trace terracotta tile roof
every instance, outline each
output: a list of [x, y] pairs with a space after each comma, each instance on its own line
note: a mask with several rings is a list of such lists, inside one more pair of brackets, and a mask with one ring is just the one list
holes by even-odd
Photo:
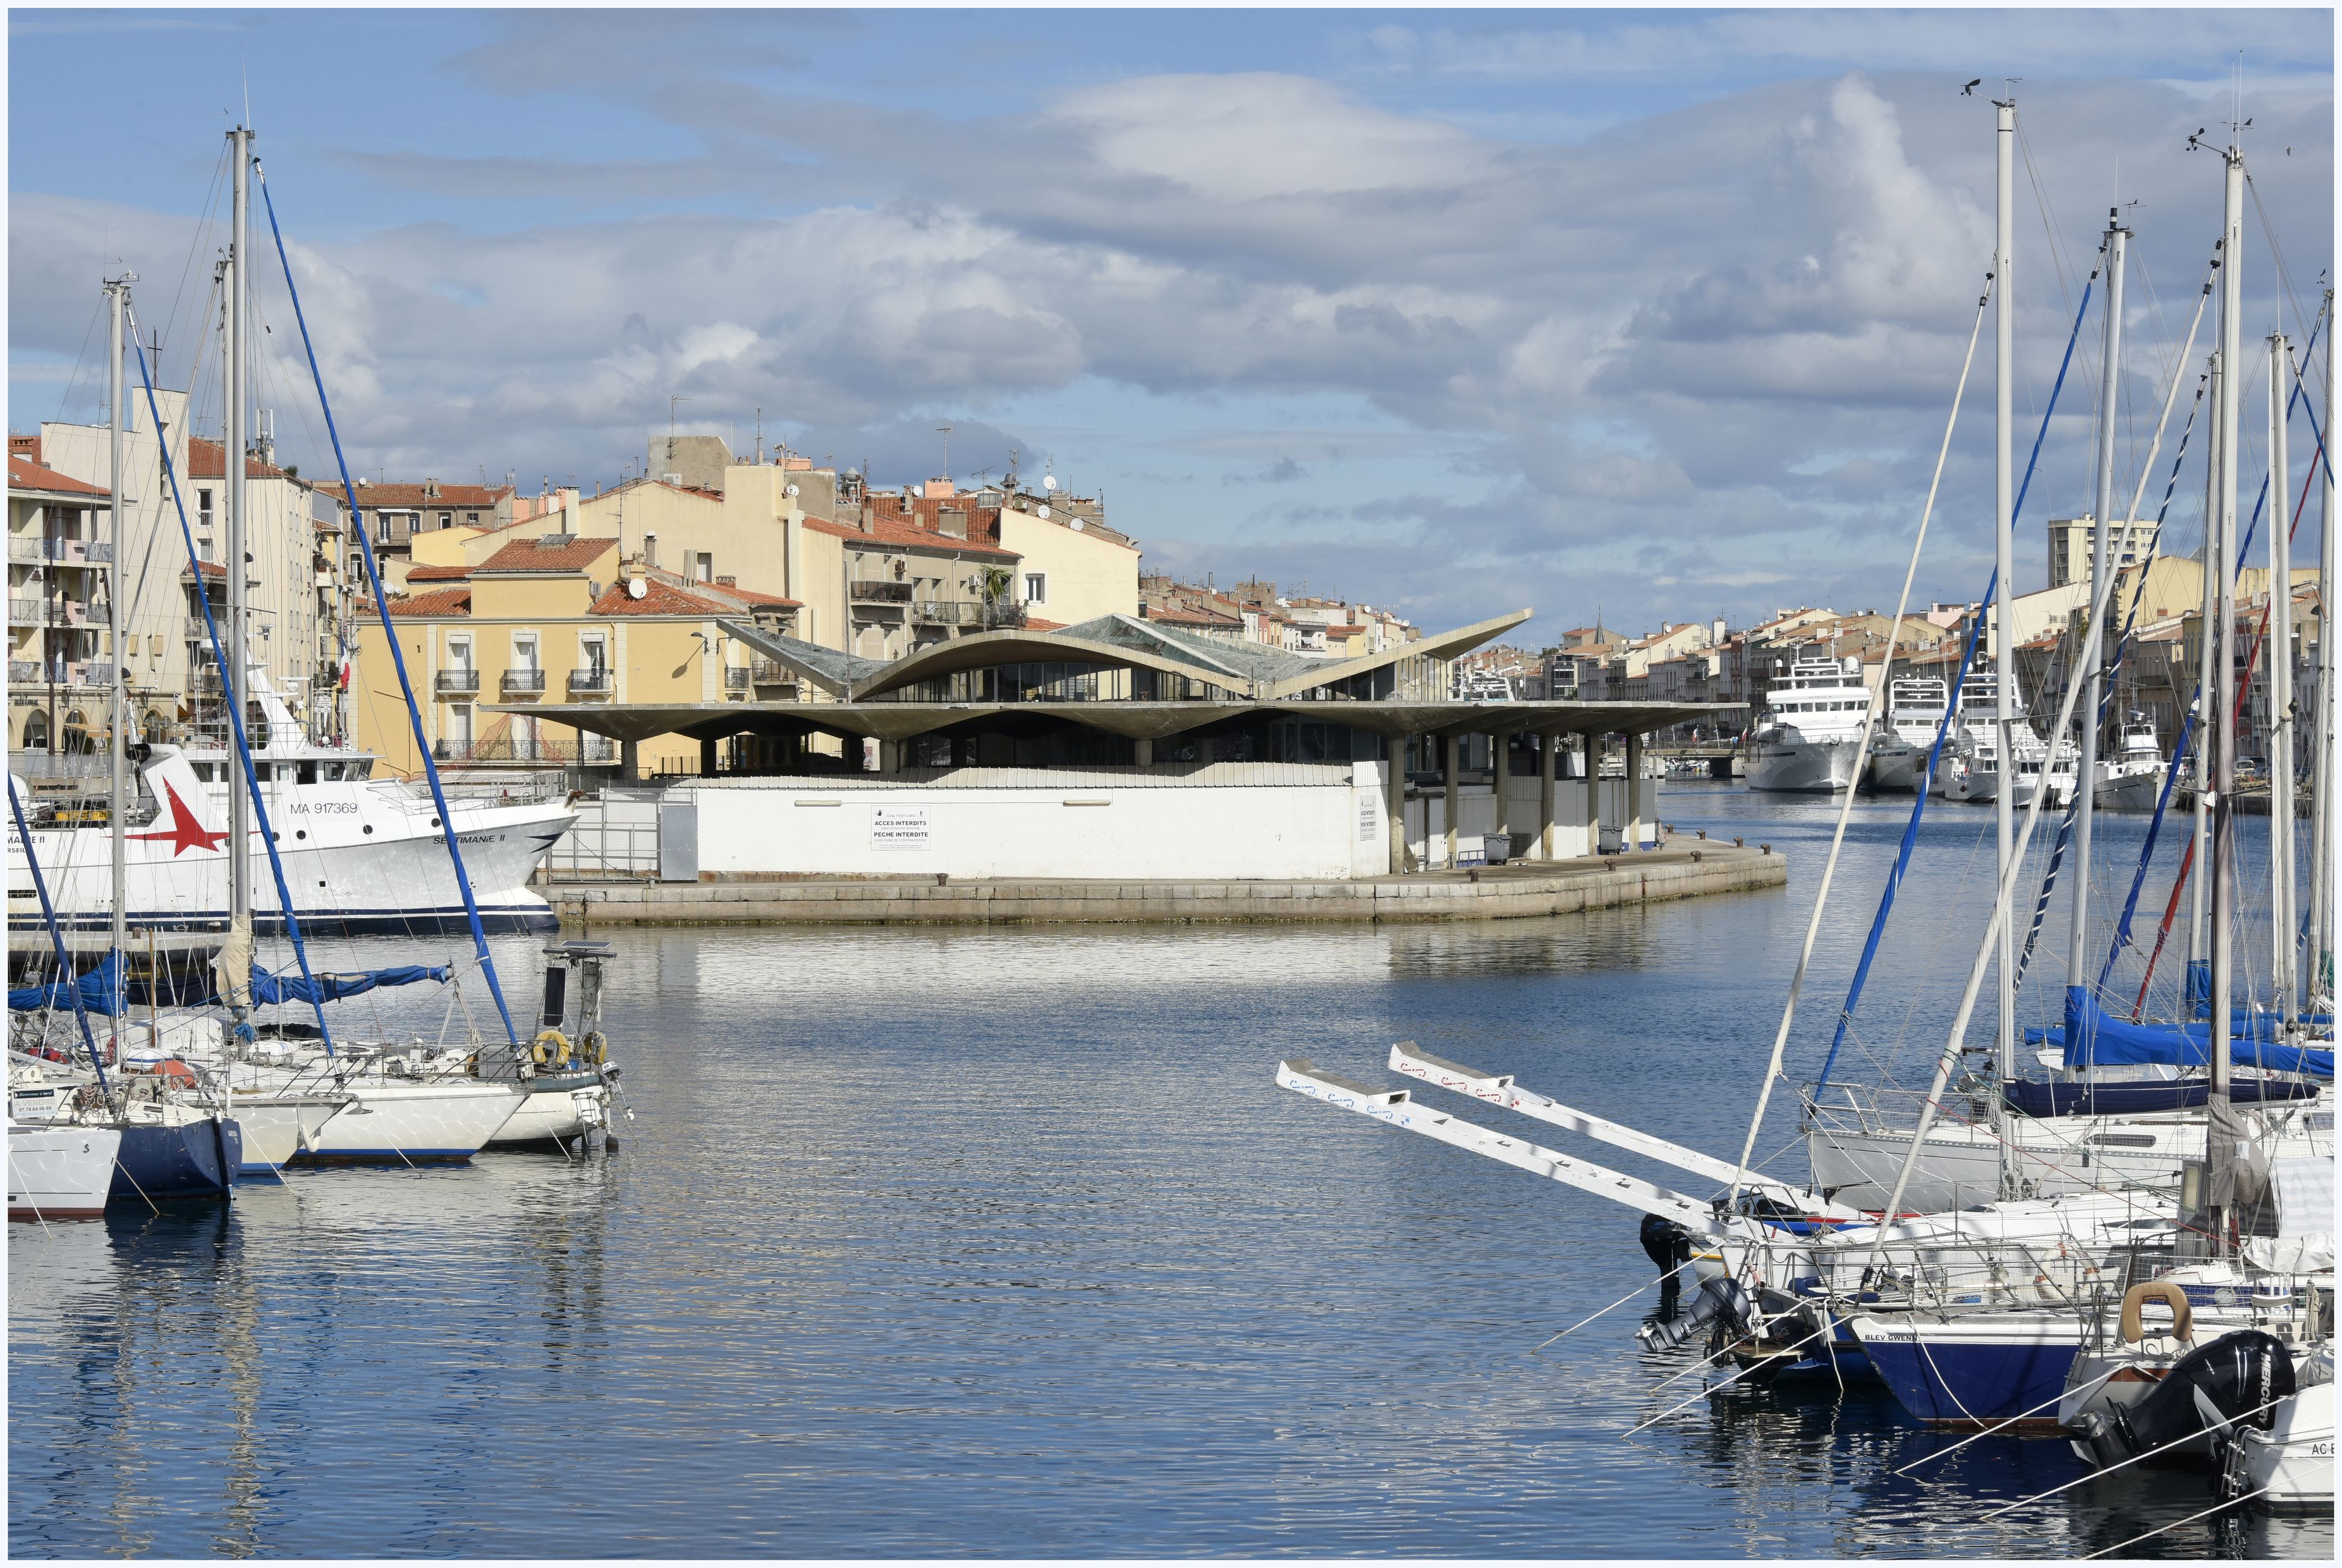
[[[227, 576], [225, 565], [206, 561], [198, 562], [203, 576], [224, 579]], [[181, 574], [183, 578], [188, 574], [186, 569], [183, 567]]]
[[[192, 437], [188, 444], [188, 476], [192, 479], [221, 479], [225, 474], [224, 442]], [[287, 476], [282, 469], [248, 454], [245, 460], [247, 478], [279, 478]]]
[[[395, 617], [441, 617], [470, 614], [473, 591], [467, 586], [456, 586], [402, 598], [393, 597], [388, 605], [390, 614]], [[369, 604], [364, 607], [368, 614], [373, 613], [373, 606]]]
[[801, 602], [794, 599], [741, 588], [732, 585], [718, 585], [716, 592], [720, 594], [739, 600], [747, 604], [771, 607], [801, 608]]
[[586, 611], [589, 615], [599, 617], [625, 615], [719, 615], [735, 613], [736, 608], [709, 595], [686, 590], [655, 577], [646, 577], [644, 597], [634, 598], [626, 583], [615, 584]]
[[620, 542], [615, 537], [547, 535], [508, 543], [471, 571], [473, 575], [506, 573], [565, 573], [584, 571], [617, 550]]
[[1150, 621], [1158, 621], [1167, 624], [1232, 628], [1241, 625], [1240, 617], [1178, 604], [1150, 604], [1146, 607], [1145, 618]]
[[22, 455], [13, 448], [20, 442], [31, 440], [35, 454], [38, 449], [37, 438], [12, 437], [12, 449], [9, 460], [8, 481], [10, 489], [103, 498], [110, 494], [106, 489], [68, 476], [41, 464], [36, 457]]
[[423, 564], [411, 567], [406, 574], [409, 583], [423, 582], [449, 582], [467, 580], [473, 569], [465, 565], [439, 565]]
[[1028, 615], [1025, 624], [1025, 629], [1031, 631], [1050, 632], [1065, 629], [1065, 624], [1057, 623]]
[[41, 437], [36, 434], [19, 434], [12, 433], [9, 436], [9, 451], [12, 457], [25, 457], [37, 464], [43, 462]]
[[914, 526], [896, 519], [882, 515], [874, 518], [868, 533], [851, 524], [837, 523], [807, 516], [803, 526], [819, 533], [883, 547], [950, 552], [987, 556], [1011, 561], [1021, 560], [1021, 554], [979, 539], [964, 539]]
[[[509, 486], [485, 487], [479, 485], [427, 482], [424, 484], [360, 484], [355, 486], [356, 501], [361, 507], [385, 507], [401, 510], [432, 508], [492, 508], [513, 491]], [[426, 494], [426, 484], [436, 491]]]

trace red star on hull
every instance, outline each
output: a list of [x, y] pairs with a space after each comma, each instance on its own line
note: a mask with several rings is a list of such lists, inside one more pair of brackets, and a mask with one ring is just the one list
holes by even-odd
[[174, 845], [174, 859], [189, 848], [216, 851], [228, 836], [225, 831], [214, 832], [203, 827], [193, 811], [183, 800], [175, 788], [165, 782], [163, 787], [173, 814], [173, 823], [168, 831], [125, 835], [131, 840], [171, 842]]

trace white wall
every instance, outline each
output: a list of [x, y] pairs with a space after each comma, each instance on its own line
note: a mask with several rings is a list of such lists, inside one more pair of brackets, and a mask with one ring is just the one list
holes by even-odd
[[[1601, 814], [1598, 823], [1587, 813], [1587, 780], [1556, 780], [1554, 791], [1553, 858], [1563, 859], [1595, 854], [1598, 847], [1598, 826], [1624, 827], [1626, 814], [1624, 779], [1601, 779]], [[1446, 864], [1446, 804], [1442, 794], [1436, 793], [1406, 803], [1406, 818], [1409, 845], [1418, 864], [1431, 868]], [[1458, 790], [1458, 838], [1494, 834], [1496, 824], [1493, 788], [1486, 785], [1461, 785]], [[1539, 784], [1535, 774], [1516, 774], [1507, 780], [1510, 833], [1531, 835], [1539, 830]], [[1641, 780], [1641, 843], [1648, 848], [1657, 844], [1656, 780]], [[1536, 858], [1533, 844], [1527, 857]]]
[[702, 876], [874, 875], [1196, 880], [1340, 879], [1383, 874], [1388, 864], [1379, 763], [1256, 771], [1255, 776], [1317, 777], [1316, 782], [1140, 784], [1103, 770], [1070, 770], [1062, 782], [979, 785], [813, 779], [746, 779], [678, 785], [697, 805], [698, 864]]

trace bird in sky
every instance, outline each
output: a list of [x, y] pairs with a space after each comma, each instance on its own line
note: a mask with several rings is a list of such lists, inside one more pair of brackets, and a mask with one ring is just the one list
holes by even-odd
[[1974, 88], [1981, 84], [1982, 78], [1970, 80], [1961, 90], [1961, 95], [1972, 95]]

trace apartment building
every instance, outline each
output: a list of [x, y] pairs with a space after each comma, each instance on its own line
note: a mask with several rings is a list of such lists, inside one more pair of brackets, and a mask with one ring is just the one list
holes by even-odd
[[111, 543], [101, 535], [111, 495], [103, 488], [61, 474], [12, 450], [8, 475], [8, 687], [11, 767], [29, 777], [57, 770], [52, 757], [91, 754], [106, 745], [112, 663], [106, 624], [114, 570]]

